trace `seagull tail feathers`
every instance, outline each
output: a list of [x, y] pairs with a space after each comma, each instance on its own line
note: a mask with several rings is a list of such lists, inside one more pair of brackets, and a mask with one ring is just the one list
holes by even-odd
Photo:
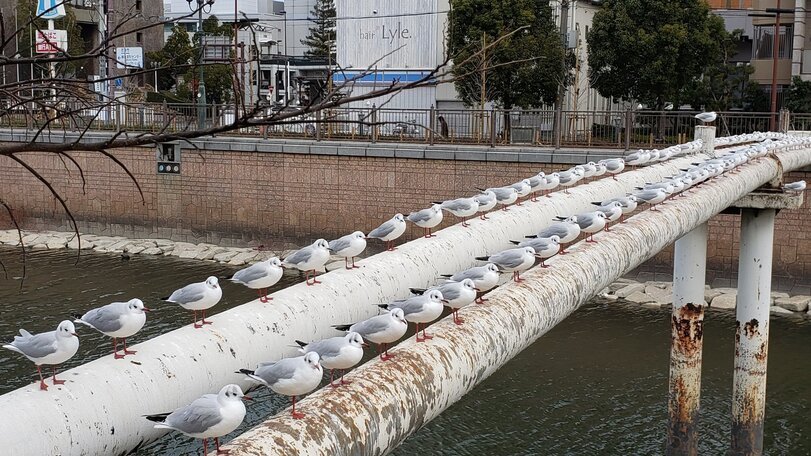
[[521, 244], [520, 243], [521, 241], [510, 240], [509, 242], [515, 245]]
[[295, 342], [298, 346], [298, 347], [302, 348], [306, 347], [307, 344], [308, 346], [308, 343], [299, 340], [295, 340]]
[[144, 415], [144, 416], [147, 420], [159, 423], [162, 423], [168, 416], [171, 412], [168, 412], [164, 413], [149, 415]]
[[413, 294], [417, 295], [421, 295], [425, 293], [426, 289], [420, 288], [409, 288], [410, 292]]
[[[389, 304], [376, 304], [376, 306], [382, 309], [384, 309], [388, 310], [388, 308]], [[337, 326], [336, 329], [338, 329]], [[348, 331], [348, 328], [347, 329]]]
[[488, 261], [489, 260], [489, 256], [478, 256], [480, 257], [475, 257], [476, 260], [484, 261]]
[[347, 331], [350, 329], [351, 325], [352, 324], [345, 324], [341, 325], [333, 325], [332, 327], [340, 331]]

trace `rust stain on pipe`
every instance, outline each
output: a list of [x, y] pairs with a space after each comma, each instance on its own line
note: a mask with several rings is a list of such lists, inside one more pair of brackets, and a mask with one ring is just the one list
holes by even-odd
[[674, 309], [671, 324], [671, 338], [670, 379], [668, 403], [669, 422], [666, 455], [698, 455], [698, 421], [703, 337], [704, 304], [687, 303], [683, 306]]

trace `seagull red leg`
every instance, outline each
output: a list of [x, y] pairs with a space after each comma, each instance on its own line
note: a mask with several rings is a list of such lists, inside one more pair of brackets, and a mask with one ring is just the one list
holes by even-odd
[[335, 388], [339, 386], [339, 385], [334, 384], [334, 369], [330, 369], [330, 379], [329, 386], [333, 388]]
[[419, 323], [415, 323], [416, 327], [416, 333], [415, 331], [416, 341], [419, 342], [424, 342], [425, 340], [424, 338], [420, 338], [420, 325]]
[[355, 257], [352, 257], [352, 266], [353, 270], [355, 268], [360, 268], [360, 267], [355, 265]]
[[209, 325], [213, 324], [212, 322], [208, 321], [205, 320], [206, 314], [206, 310], [203, 310], [201, 311], [202, 315], [201, 325]]
[[137, 351], [133, 350], [128, 350], [126, 344], [126, 338], [122, 338], [123, 342], [124, 350], [124, 354], [127, 355], [133, 355], [137, 353]]
[[43, 390], [47, 391], [48, 389], [47, 383], [46, 385], [45, 383], [42, 374], [40, 365], [38, 365], [36, 366], [39, 374], [40, 380], [40, 389]]
[[316, 270], [312, 270], [312, 274], [313, 282], [312, 280], [313, 285], [322, 283], [321, 281], [317, 280], [317, 272]]
[[203, 438], [203, 450], [204, 455], [206, 455], [208, 454], [207, 445], [207, 439], [205, 438]]
[[117, 338], [114, 337], [113, 340], [114, 350], [113, 355], [114, 353], [114, 359], [119, 359], [124, 358], [125, 354], [119, 354], [117, 350]]
[[56, 377], [57, 373], [56, 370], [56, 366], [52, 366], [52, 374], [53, 372], [52, 379], [52, 383], [55, 385], [62, 385], [66, 383], [66, 380], [58, 380]]
[[341, 370], [341, 376], [340, 383], [343, 385], [352, 383], [352, 381], [344, 379], [345, 371], [343, 370]]
[[226, 455], [230, 454], [230, 450], [221, 450], [219, 445], [219, 441], [218, 437], [215, 437], [214, 439], [216, 447], [216, 454], [219, 455]]
[[197, 329], [202, 328], [202, 324], [198, 324], [197, 321], [197, 312], [198, 311], [194, 310], [193, 323], [194, 328]]
[[292, 396], [292, 415], [294, 419], [300, 419], [304, 418], [305, 414], [298, 412], [297, 413], [295, 409], [296, 401], [296, 395]]

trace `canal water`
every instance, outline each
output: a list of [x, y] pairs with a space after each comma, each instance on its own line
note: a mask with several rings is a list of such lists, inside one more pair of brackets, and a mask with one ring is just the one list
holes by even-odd
[[[592, 302], [563, 322], [395, 450], [393, 455], [589, 455], [662, 454], [665, 431], [669, 343], [669, 311]], [[178, 307], [160, 302], [159, 298], [186, 283], [233, 272], [235, 268], [212, 263], [135, 255], [128, 262], [113, 254], [83, 254], [77, 265], [74, 251], [30, 251], [25, 281], [20, 280], [19, 250], [0, 248], [0, 258], [9, 272], [5, 280], [0, 269], [1, 340], [8, 340], [21, 327], [37, 332], [49, 330], [73, 312], [136, 296], [158, 310], [148, 316], [148, 324], [131, 342], [139, 342], [189, 323], [192, 315]], [[807, 422], [811, 407], [811, 320], [800, 318], [774, 318], [771, 329], [765, 445], [768, 455], [811, 455], [811, 432]], [[724, 454], [728, 447], [734, 327], [734, 316], [727, 312], [709, 312], [706, 319], [702, 389], [701, 454]], [[35, 381], [37, 373], [30, 362], [8, 350], [0, 350], [0, 395]], [[264, 390], [251, 393], [256, 400], [249, 407], [249, 416], [237, 433], [288, 406], [289, 400]], [[173, 433], [139, 450], [138, 455], [181, 455], [197, 453], [200, 443]], [[110, 353], [110, 340], [88, 329], [80, 328], [81, 347], [78, 354], [63, 367], [68, 368]], [[223, 282], [224, 300], [214, 309], [217, 313], [253, 298], [253, 291]]]

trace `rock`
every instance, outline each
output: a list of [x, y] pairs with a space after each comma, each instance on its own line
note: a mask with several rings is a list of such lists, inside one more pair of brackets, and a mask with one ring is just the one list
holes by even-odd
[[152, 239], [154, 240], [150, 240], [155, 243], [156, 246], [161, 247], [172, 245], [174, 245], [174, 242], [170, 240], [166, 239]]
[[132, 244], [132, 241], [128, 240], [121, 240], [116, 242], [115, 242], [108, 246], [107, 248], [109, 251], [120, 252], [126, 251], [126, 248]]
[[635, 284], [630, 284], [616, 291], [616, 295], [620, 298], [626, 298], [631, 295], [635, 293], [642, 293], [646, 287], [642, 284], [638, 283], [633, 283]]
[[640, 306], [645, 308], [658, 309], [665, 307], [665, 304], [658, 302], [649, 302], [645, 303], [641, 303]]
[[[85, 239], [83, 235], [81, 238], [81, 250], [87, 250], [95, 248], [95, 243], [93, 241]], [[66, 247], [72, 249], [79, 249], [79, 240], [75, 237], [67, 243]]]
[[720, 309], [735, 309], [736, 305], [737, 295], [736, 293], [728, 293], [719, 295], [713, 298], [710, 305], [711, 308]]
[[771, 306], [770, 309], [770, 313], [773, 315], [794, 315], [794, 312], [791, 311], [782, 307], [776, 306]]
[[649, 281], [645, 283], [647, 290], [647, 287], [653, 287], [658, 288], [662, 290], [668, 290], [668, 291], [672, 289], [672, 283], [670, 282], [658, 281]]
[[615, 294], [609, 293], [603, 293], [599, 295], [600, 298], [611, 301], [615, 301], [619, 299], [618, 298]]
[[136, 245], [128, 248], [126, 252], [132, 254], [138, 254], [142, 252], [147, 249], [145, 246], [141, 245]]
[[213, 260], [216, 255], [227, 250], [219, 247], [214, 247], [200, 252], [194, 259], [201, 260]]
[[171, 251], [171, 255], [184, 259], [193, 259], [197, 257], [197, 256], [201, 254], [201, 250], [196, 248], [186, 249], [178, 249], [176, 246], [175, 249]]
[[713, 289], [709, 288], [711, 289], [705, 289], [704, 296], [705, 300], [708, 302], [712, 302], [712, 300], [716, 297], [721, 295], [725, 293], [722, 292], [718, 290], [720, 289]]
[[771, 304], [772, 306], [776, 305], [776, 300], [782, 298], [788, 298], [791, 296], [787, 293], [783, 292], [771, 292], [770, 306]]
[[656, 298], [655, 298], [640, 291], [632, 293], [624, 298], [624, 300], [638, 304], [649, 303], [657, 302]]
[[713, 289], [716, 290], [723, 294], [737, 294], [737, 289], [735, 288], [720, 287], [718, 288]]
[[38, 239], [41, 235], [38, 233], [31, 233], [29, 234], [25, 234], [22, 239], [24, 244], [28, 245], [29, 244], [34, 244], [34, 240]]
[[140, 254], [149, 255], [159, 255], [163, 254], [163, 250], [161, 248], [157, 247], [152, 247], [142, 250]]
[[227, 250], [214, 256], [213, 259], [218, 262], [228, 262], [232, 259], [237, 255], [240, 253], [232, 250]]
[[672, 291], [666, 289], [660, 288], [656, 286], [649, 285], [645, 287], [645, 294], [655, 298], [657, 302], [662, 303], [672, 303], [673, 299]]
[[775, 306], [789, 310], [793, 312], [804, 312], [808, 309], [811, 302], [811, 296], [798, 295], [793, 297], [781, 297], [777, 298], [774, 302]]
[[30, 248], [39, 250], [42, 249], [46, 249], [48, 248], [46, 244], [38, 243], [40, 244], [35, 244]]
[[67, 242], [63, 239], [57, 238], [52, 238], [46, 242], [46, 245], [48, 249], [60, 249], [65, 248]]
[[619, 281], [619, 280], [614, 282], [607, 287], [608, 292], [612, 293], [616, 293], [619, 290], [631, 284], [633, 282], [623, 281]]
[[635, 283], [639, 283], [636, 280], [620, 277], [613, 283], [621, 283], [626, 285]]
[[0, 232], [0, 243], [6, 244], [17, 245], [19, 244], [19, 236], [17, 230], [5, 230]]
[[239, 253], [231, 259], [227, 264], [237, 266], [243, 265], [251, 261], [256, 257], [257, 252], [253, 251], [243, 252]]

